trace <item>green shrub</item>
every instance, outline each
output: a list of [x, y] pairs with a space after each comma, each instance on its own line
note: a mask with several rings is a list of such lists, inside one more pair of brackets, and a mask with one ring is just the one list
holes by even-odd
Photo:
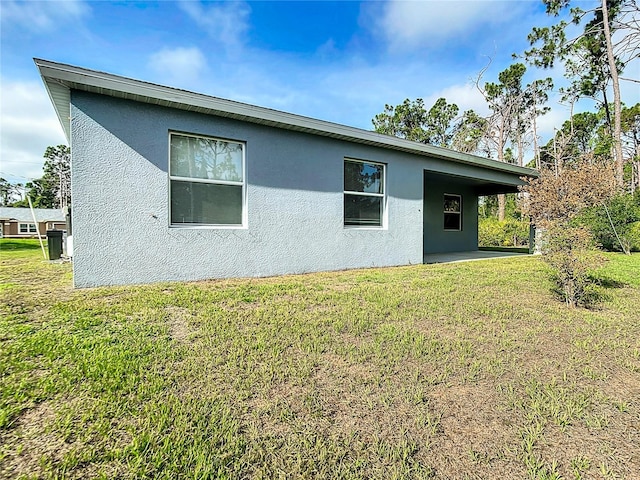
[[625, 236], [629, 243], [630, 247], [630, 251], [636, 252], [640, 252], [640, 221], [632, 223], [628, 227]]
[[500, 221], [495, 218], [483, 218], [479, 219], [478, 233], [479, 237], [478, 242], [480, 246], [485, 247], [498, 246], [502, 247], [515, 246], [524, 246], [528, 245], [529, 237], [529, 222], [527, 221], [510, 218]]
[[[590, 208], [581, 215], [578, 220], [589, 228], [598, 244], [607, 251], [622, 251], [623, 247], [627, 250], [640, 250], [640, 227], [637, 226], [640, 221], [640, 194], [633, 195], [627, 194], [620, 194], [613, 197], [604, 205], [597, 205]], [[611, 226], [612, 222], [615, 229]]]

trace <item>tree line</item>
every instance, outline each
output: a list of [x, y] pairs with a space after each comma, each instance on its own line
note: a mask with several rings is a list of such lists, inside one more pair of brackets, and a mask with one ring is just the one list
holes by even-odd
[[[530, 48], [514, 57], [514, 63], [498, 74], [496, 82], [483, 81], [488, 67], [482, 70], [475, 79], [475, 85], [486, 102], [490, 114], [482, 116], [470, 109], [460, 114], [458, 106], [441, 97], [431, 108], [425, 107], [423, 99], [407, 100], [396, 106], [385, 105], [384, 111], [373, 118], [374, 129], [378, 132], [538, 169], [539, 178], [530, 178], [517, 197], [488, 199], [481, 206], [480, 236], [491, 229], [483, 229], [483, 216], [495, 212], [505, 232], [489, 231], [495, 238], [518, 237], [518, 226], [505, 219], [505, 211], [526, 221], [530, 219], [543, 234], [540, 247], [545, 261], [552, 267], [558, 293], [569, 306], [587, 305], [594, 294], [594, 272], [605, 260], [595, 246], [628, 253], [633, 249], [640, 250], [640, 104], [625, 105], [620, 90], [620, 81], [640, 83], [639, 79], [624, 77], [625, 67], [640, 56], [640, 9], [635, 0], [601, 0], [592, 10], [584, 10], [569, 0], [543, 0], [548, 15], [558, 20], [550, 27], [534, 27], [527, 37]], [[526, 84], [523, 79], [528, 66], [545, 69], [562, 67], [568, 85], [558, 89], [562, 101], [570, 107], [570, 118], [555, 129], [554, 135], [545, 145], [539, 145], [538, 118], [548, 112], [549, 93], [555, 88], [551, 78], [541, 78]], [[595, 110], [575, 113], [574, 108], [581, 98], [595, 101]]]
[[[569, 0], [543, 0], [548, 15], [558, 18], [558, 23], [548, 27], [534, 27], [528, 37], [530, 49], [513, 57], [517, 61], [498, 74], [497, 81], [483, 81], [488, 65], [473, 81], [485, 101], [490, 114], [484, 116], [470, 109], [461, 113], [457, 105], [441, 97], [429, 109], [422, 99], [406, 100], [398, 106], [385, 105], [383, 112], [375, 116], [372, 121], [377, 132], [496, 159], [505, 162], [541, 168], [562, 169], [563, 165], [591, 155], [593, 161], [607, 159], [613, 163], [616, 189], [632, 194], [640, 188], [640, 104], [625, 106], [620, 93], [620, 81], [639, 82], [623, 76], [625, 66], [640, 55], [640, 30], [636, 18], [640, 11], [634, 0], [603, 0], [598, 7], [587, 11], [571, 5]], [[538, 119], [550, 110], [547, 104], [554, 85], [552, 78], [540, 78], [525, 84], [524, 79], [528, 64], [543, 70], [562, 66], [568, 85], [559, 89], [562, 101], [570, 106], [571, 118], [557, 129], [554, 137], [543, 145], [539, 145]], [[574, 113], [575, 104], [582, 99], [595, 100], [595, 112]], [[503, 221], [505, 214], [505, 197], [499, 196], [498, 201], [498, 218]], [[571, 38], [569, 31], [581, 32]]]

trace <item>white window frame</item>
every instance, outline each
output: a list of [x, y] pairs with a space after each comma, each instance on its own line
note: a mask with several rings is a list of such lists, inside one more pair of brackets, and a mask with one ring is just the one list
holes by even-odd
[[[168, 205], [168, 214], [169, 227], [173, 228], [192, 229], [238, 229], [247, 228], [247, 224], [246, 173], [246, 142], [230, 139], [190, 133], [178, 131], [169, 131], [168, 140], [168, 163], [167, 167], [168, 175], [168, 194], [169, 198]], [[186, 181], [194, 183], [203, 183], [221, 185], [241, 186], [242, 212], [241, 216], [242, 220], [242, 224], [192, 224], [172, 223], [171, 198], [171, 183], [173, 180], [180, 181]], [[172, 135], [196, 138], [239, 144], [242, 148], [242, 182], [233, 181], [209, 179], [196, 178], [171, 175], [171, 139]]]
[[[387, 177], [387, 164], [379, 162], [345, 157], [342, 164], [343, 178], [343, 227], [347, 229], [372, 229], [377, 230], [386, 229], [387, 223]], [[382, 175], [382, 193], [359, 192], [344, 189], [344, 166], [346, 162], [368, 164], [382, 166], [383, 170]], [[344, 216], [344, 204], [346, 195], [366, 196], [371, 197], [377, 197], [381, 198], [381, 218], [380, 225], [347, 225]]]
[[[462, 203], [463, 199], [461, 194], [454, 194], [444, 193], [443, 198], [443, 213], [444, 211], [443, 220], [443, 226], [445, 231], [462, 231], [462, 213], [463, 207]], [[458, 214], [458, 228], [454, 229], [444, 227], [444, 215], [448, 214]], [[457, 197], [459, 201], [459, 211], [448, 211], [444, 210], [444, 204], [446, 200], [446, 197]]]
[[[36, 224], [29, 222], [19, 222], [18, 229], [18, 233], [21, 235], [29, 235], [36, 234], [38, 233], [38, 229]], [[26, 226], [25, 231], [23, 231], [23, 226]]]

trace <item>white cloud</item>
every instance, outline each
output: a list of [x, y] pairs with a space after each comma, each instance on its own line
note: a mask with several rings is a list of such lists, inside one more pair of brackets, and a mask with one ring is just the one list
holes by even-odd
[[206, 31], [211, 37], [219, 42], [228, 49], [234, 49], [243, 45], [245, 40], [245, 36], [249, 28], [249, 17], [251, 10], [249, 6], [244, 2], [240, 1], [235, 1], [212, 5], [206, 7], [199, 1], [191, 1], [187, 0], [179, 3], [180, 6], [198, 26]]
[[90, 8], [84, 1], [78, 0], [50, 1], [30, 1], [2, 0], [0, 8], [3, 28], [12, 27], [24, 28], [36, 33], [48, 33], [57, 29], [63, 24], [78, 21], [90, 13]]
[[566, 120], [570, 119], [570, 108], [564, 105], [557, 103], [549, 105], [553, 108], [544, 115], [540, 116], [536, 121], [537, 131], [538, 135], [542, 138], [542, 143], [545, 143], [555, 135], [556, 129], [560, 129]]
[[22, 183], [34, 178], [38, 178], [42, 176], [43, 155], [47, 147], [67, 143], [52, 105], [41, 82], [37, 81], [24, 82], [6, 81], [2, 79], [0, 83], [2, 102], [0, 108], [0, 166], [1, 176], [5, 179]]
[[478, 29], [505, 23], [521, 14], [527, 2], [509, 1], [465, 0], [402, 1], [394, 0], [378, 6], [377, 14], [378, 18], [374, 22], [375, 26], [387, 41], [391, 48], [395, 50], [409, 49], [435, 43], [441, 43], [447, 40], [455, 40], [461, 36], [466, 36]]
[[448, 103], [454, 103], [459, 107], [460, 113], [471, 109], [481, 115], [488, 115], [488, 109], [485, 99], [471, 81], [465, 84], [452, 85], [432, 94], [425, 99], [425, 105], [429, 108], [440, 98], [445, 98]]
[[149, 62], [149, 67], [160, 75], [165, 81], [175, 85], [187, 86], [196, 81], [206, 69], [207, 63], [204, 54], [196, 47], [179, 47], [175, 48], [165, 48], [151, 55]]

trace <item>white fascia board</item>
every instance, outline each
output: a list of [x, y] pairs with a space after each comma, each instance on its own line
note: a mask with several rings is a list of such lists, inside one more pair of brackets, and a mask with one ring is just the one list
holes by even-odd
[[382, 147], [495, 170], [522, 176], [538, 176], [537, 171], [528, 168], [430, 145], [418, 143], [387, 135], [271, 109], [150, 83], [110, 74], [39, 59], [34, 59], [44, 81], [68, 139], [70, 131], [69, 122], [69, 106], [64, 107], [60, 88], [83, 90], [126, 99], [204, 113], [213, 114], [266, 125]]

